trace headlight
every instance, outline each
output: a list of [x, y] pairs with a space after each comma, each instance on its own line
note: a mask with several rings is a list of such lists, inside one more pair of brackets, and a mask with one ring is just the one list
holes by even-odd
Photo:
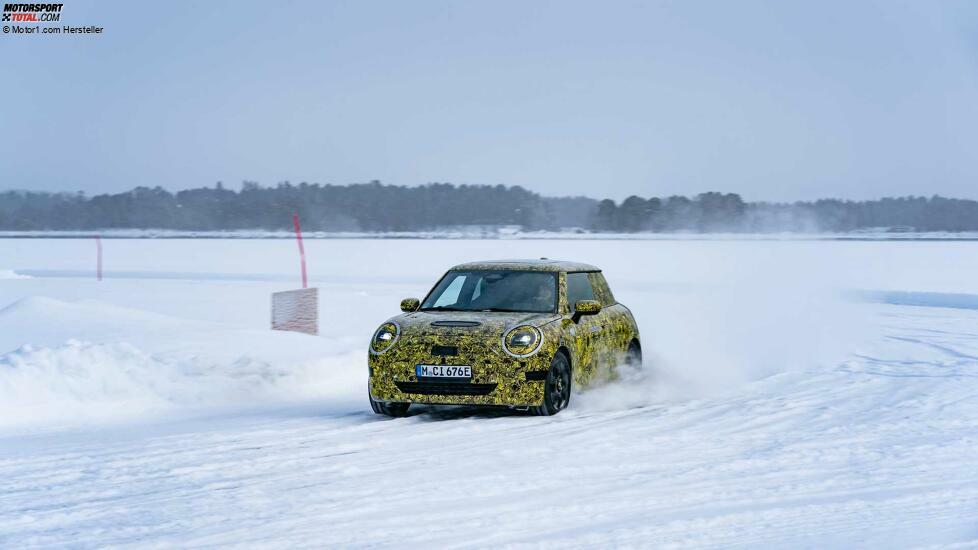
[[390, 321], [380, 326], [374, 335], [371, 341], [370, 348], [371, 353], [376, 354], [382, 354], [391, 348], [397, 340], [399, 336], [400, 328], [398, 324]]
[[542, 344], [542, 334], [537, 328], [527, 325], [514, 327], [503, 336], [503, 346], [505, 351], [511, 355], [522, 358], [532, 355], [538, 351]]

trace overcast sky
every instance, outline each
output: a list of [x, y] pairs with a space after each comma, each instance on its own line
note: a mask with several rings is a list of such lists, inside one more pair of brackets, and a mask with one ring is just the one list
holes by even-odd
[[750, 200], [795, 200], [831, 196], [858, 198], [914, 194], [978, 197], [978, 2], [679, 2], [371, 1], [288, 3], [158, 2], [154, 5], [66, 0], [61, 24], [103, 26], [103, 36], [0, 36], [4, 69], [0, 78], [0, 189], [114, 192], [145, 184], [173, 189], [213, 185], [218, 180], [235, 189], [247, 178], [269, 186], [283, 180], [342, 184], [373, 180], [410, 185], [437, 182], [520, 185], [545, 194], [622, 198], [719, 191], [738, 192]]

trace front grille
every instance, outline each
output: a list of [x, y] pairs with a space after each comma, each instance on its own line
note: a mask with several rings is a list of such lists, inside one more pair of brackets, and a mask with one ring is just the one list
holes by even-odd
[[406, 382], [396, 381], [395, 384], [399, 390], [405, 393], [428, 395], [467, 395], [478, 396], [490, 394], [498, 385], [494, 383], [483, 384], [451, 382], [424, 381], [418, 382]]

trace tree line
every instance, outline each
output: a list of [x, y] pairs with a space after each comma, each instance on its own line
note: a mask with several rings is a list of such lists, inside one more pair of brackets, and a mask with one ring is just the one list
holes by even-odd
[[831, 199], [790, 203], [746, 202], [736, 193], [707, 192], [691, 197], [680, 196], [643, 198], [634, 195], [620, 202], [582, 197], [546, 197], [517, 186], [459, 185], [436, 183], [413, 187], [388, 185], [375, 181], [361, 184], [335, 185], [281, 183], [271, 188], [245, 181], [238, 191], [217, 186], [172, 192], [159, 188], [138, 187], [128, 192], [90, 196], [83, 194], [16, 191], [0, 192], [0, 230], [170, 229], [195, 231], [256, 229], [277, 230], [290, 228], [292, 212], [300, 214], [304, 228], [315, 231], [360, 231], [364, 232], [429, 231], [467, 226], [518, 226], [525, 230], [580, 230], [618, 232], [774, 232], [849, 231], [872, 228], [920, 231], [978, 231], [978, 201], [938, 197], [906, 197], [861, 201]]
[[650, 231], [655, 232], [683, 231], [698, 232], [843, 232], [873, 229], [926, 232], [941, 231], [978, 231], [978, 201], [939, 197], [901, 197], [862, 201], [831, 199], [792, 203], [744, 202], [738, 194], [709, 192], [690, 198], [682, 196], [644, 199], [636, 196], [629, 197], [619, 204], [607, 199], [598, 203], [593, 228], [605, 231], [628, 232]]

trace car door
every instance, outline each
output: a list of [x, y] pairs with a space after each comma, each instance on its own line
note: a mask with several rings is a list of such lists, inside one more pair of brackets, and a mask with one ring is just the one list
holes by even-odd
[[631, 338], [629, 329], [630, 325], [625, 318], [623, 306], [619, 305], [612, 294], [609, 287], [601, 272], [592, 272], [588, 274], [595, 297], [602, 304], [602, 311], [596, 316], [596, 320], [601, 326], [601, 330], [596, 333], [597, 337], [593, 344], [594, 354], [602, 367], [612, 369], [621, 359], [624, 355]]
[[[600, 348], [600, 333], [602, 329], [601, 314], [596, 315], [584, 315], [579, 318], [575, 327], [576, 364], [573, 369], [575, 382], [584, 386], [593, 376], [600, 363], [599, 354], [602, 350]], [[569, 314], [573, 317], [574, 313], [574, 306], [578, 300], [592, 300], [596, 299], [588, 273], [584, 272], [566, 273], [566, 291]]]

